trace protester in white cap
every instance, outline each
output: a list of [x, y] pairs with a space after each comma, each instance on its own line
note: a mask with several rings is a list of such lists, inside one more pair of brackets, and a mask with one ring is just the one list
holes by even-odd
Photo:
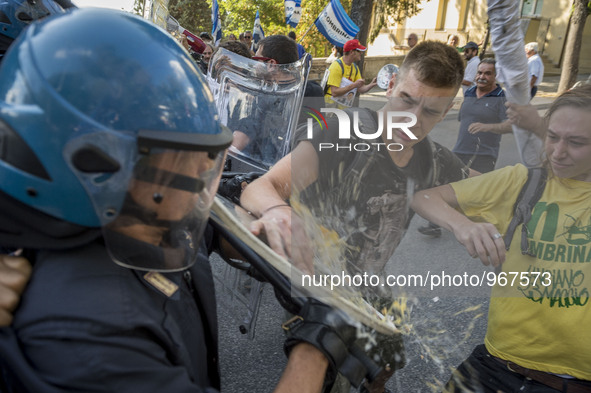
[[542, 82], [544, 71], [544, 67], [543, 62], [541, 58], [538, 53], [538, 46], [537, 42], [530, 42], [525, 45], [525, 49], [526, 55], [528, 59], [528, 71], [530, 76], [530, 80], [531, 98], [535, 96], [537, 92], [539, 84]]
[[475, 85], [475, 79], [478, 65], [480, 62], [478, 55], [478, 44], [472, 41], [470, 41], [463, 47], [464, 51], [464, 57], [467, 62], [465, 69], [464, 76], [464, 80], [462, 81], [462, 85], [463, 93], [465, 93], [467, 89]]

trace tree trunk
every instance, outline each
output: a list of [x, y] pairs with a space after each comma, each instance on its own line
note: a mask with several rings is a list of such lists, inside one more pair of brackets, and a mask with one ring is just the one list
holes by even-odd
[[[374, 0], [352, 0], [350, 16], [352, 20], [360, 29], [360, 30], [356, 37], [362, 45], [367, 46], [370, 28]], [[359, 66], [361, 73], [363, 70], [363, 66], [365, 54], [363, 53]]]
[[558, 89], [558, 94], [560, 94], [573, 86], [576, 80], [578, 74], [580, 53], [583, 33], [588, 12], [587, 6], [588, 0], [574, 0], [574, 7], [570, 22], [569, 30], [565, 47], [564, 61], [563, 61], [560, 81]]

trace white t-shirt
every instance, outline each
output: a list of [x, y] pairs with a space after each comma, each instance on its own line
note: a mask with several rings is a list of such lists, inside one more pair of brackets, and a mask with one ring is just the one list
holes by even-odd
[[480, 62], [480, 60], [478, 56], [473, 56], [467, 63], [465, 70], [464, 77], [463, 79], [472, 82], [472, 85], [468, 86], [469, 85], [462, 85], [463, 92], [465, 93], [466, 90], [476, 84], [475, 83], [474, 81], [476, 77], [477, 72], [477, 68]]
[[538, 86], [542, 82], [544, 71], [544, 66], [541, 57], [537, 54], [536, 54], [528, 58], [528, 69], [530, 78], [535, 75], [537, 77], [536, 81], [533, 85]]

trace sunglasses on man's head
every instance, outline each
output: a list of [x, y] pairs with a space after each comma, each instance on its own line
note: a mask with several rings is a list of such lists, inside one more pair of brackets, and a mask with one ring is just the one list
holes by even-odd
[[265, 63], [270, 61], [274, 59], [266, 57], [260, 56], [254, 56], [250, 58], [256, 61], [265, 62]]
[[250, 39], [253, 37], [251, 36], [244, 36], [245, 39]]

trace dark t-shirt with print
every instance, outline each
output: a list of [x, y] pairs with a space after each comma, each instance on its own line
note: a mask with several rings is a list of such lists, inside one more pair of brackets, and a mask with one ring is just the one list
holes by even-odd
[[[325, 226], [337, 232], [341, 239], [346, 239], [348, 246], [347, 259], [353, 269], [370, 273], [380, 273], [400, 242], [414, 214], [408, 205], [413, 193], [419, 190], [467, 178], [468, 170], [460, 160], [447, 149], [426, 139], [414, 146], [414, 154], [406, 167], [402, 168], [395, 165], [380, 137], [372, 140], [338, 140], [338, 121], [334, 117], [327, 120], [327, 129], [315, 128], [311, 141], [319, 157], [319, 169], [318, 180], [307, 188], [301, 195], [302, 202], [309, 207]], [[368, 116], [361, 116], [360, 129], [367, 134], [377, 131], [377, 113], [366, 109]], [[330, 149], [319, 147], [321, 143], [335, 145]], [[362, 150], [368, 146], [372, 148], [364, 152], [354, 151], [356, 147]]]

